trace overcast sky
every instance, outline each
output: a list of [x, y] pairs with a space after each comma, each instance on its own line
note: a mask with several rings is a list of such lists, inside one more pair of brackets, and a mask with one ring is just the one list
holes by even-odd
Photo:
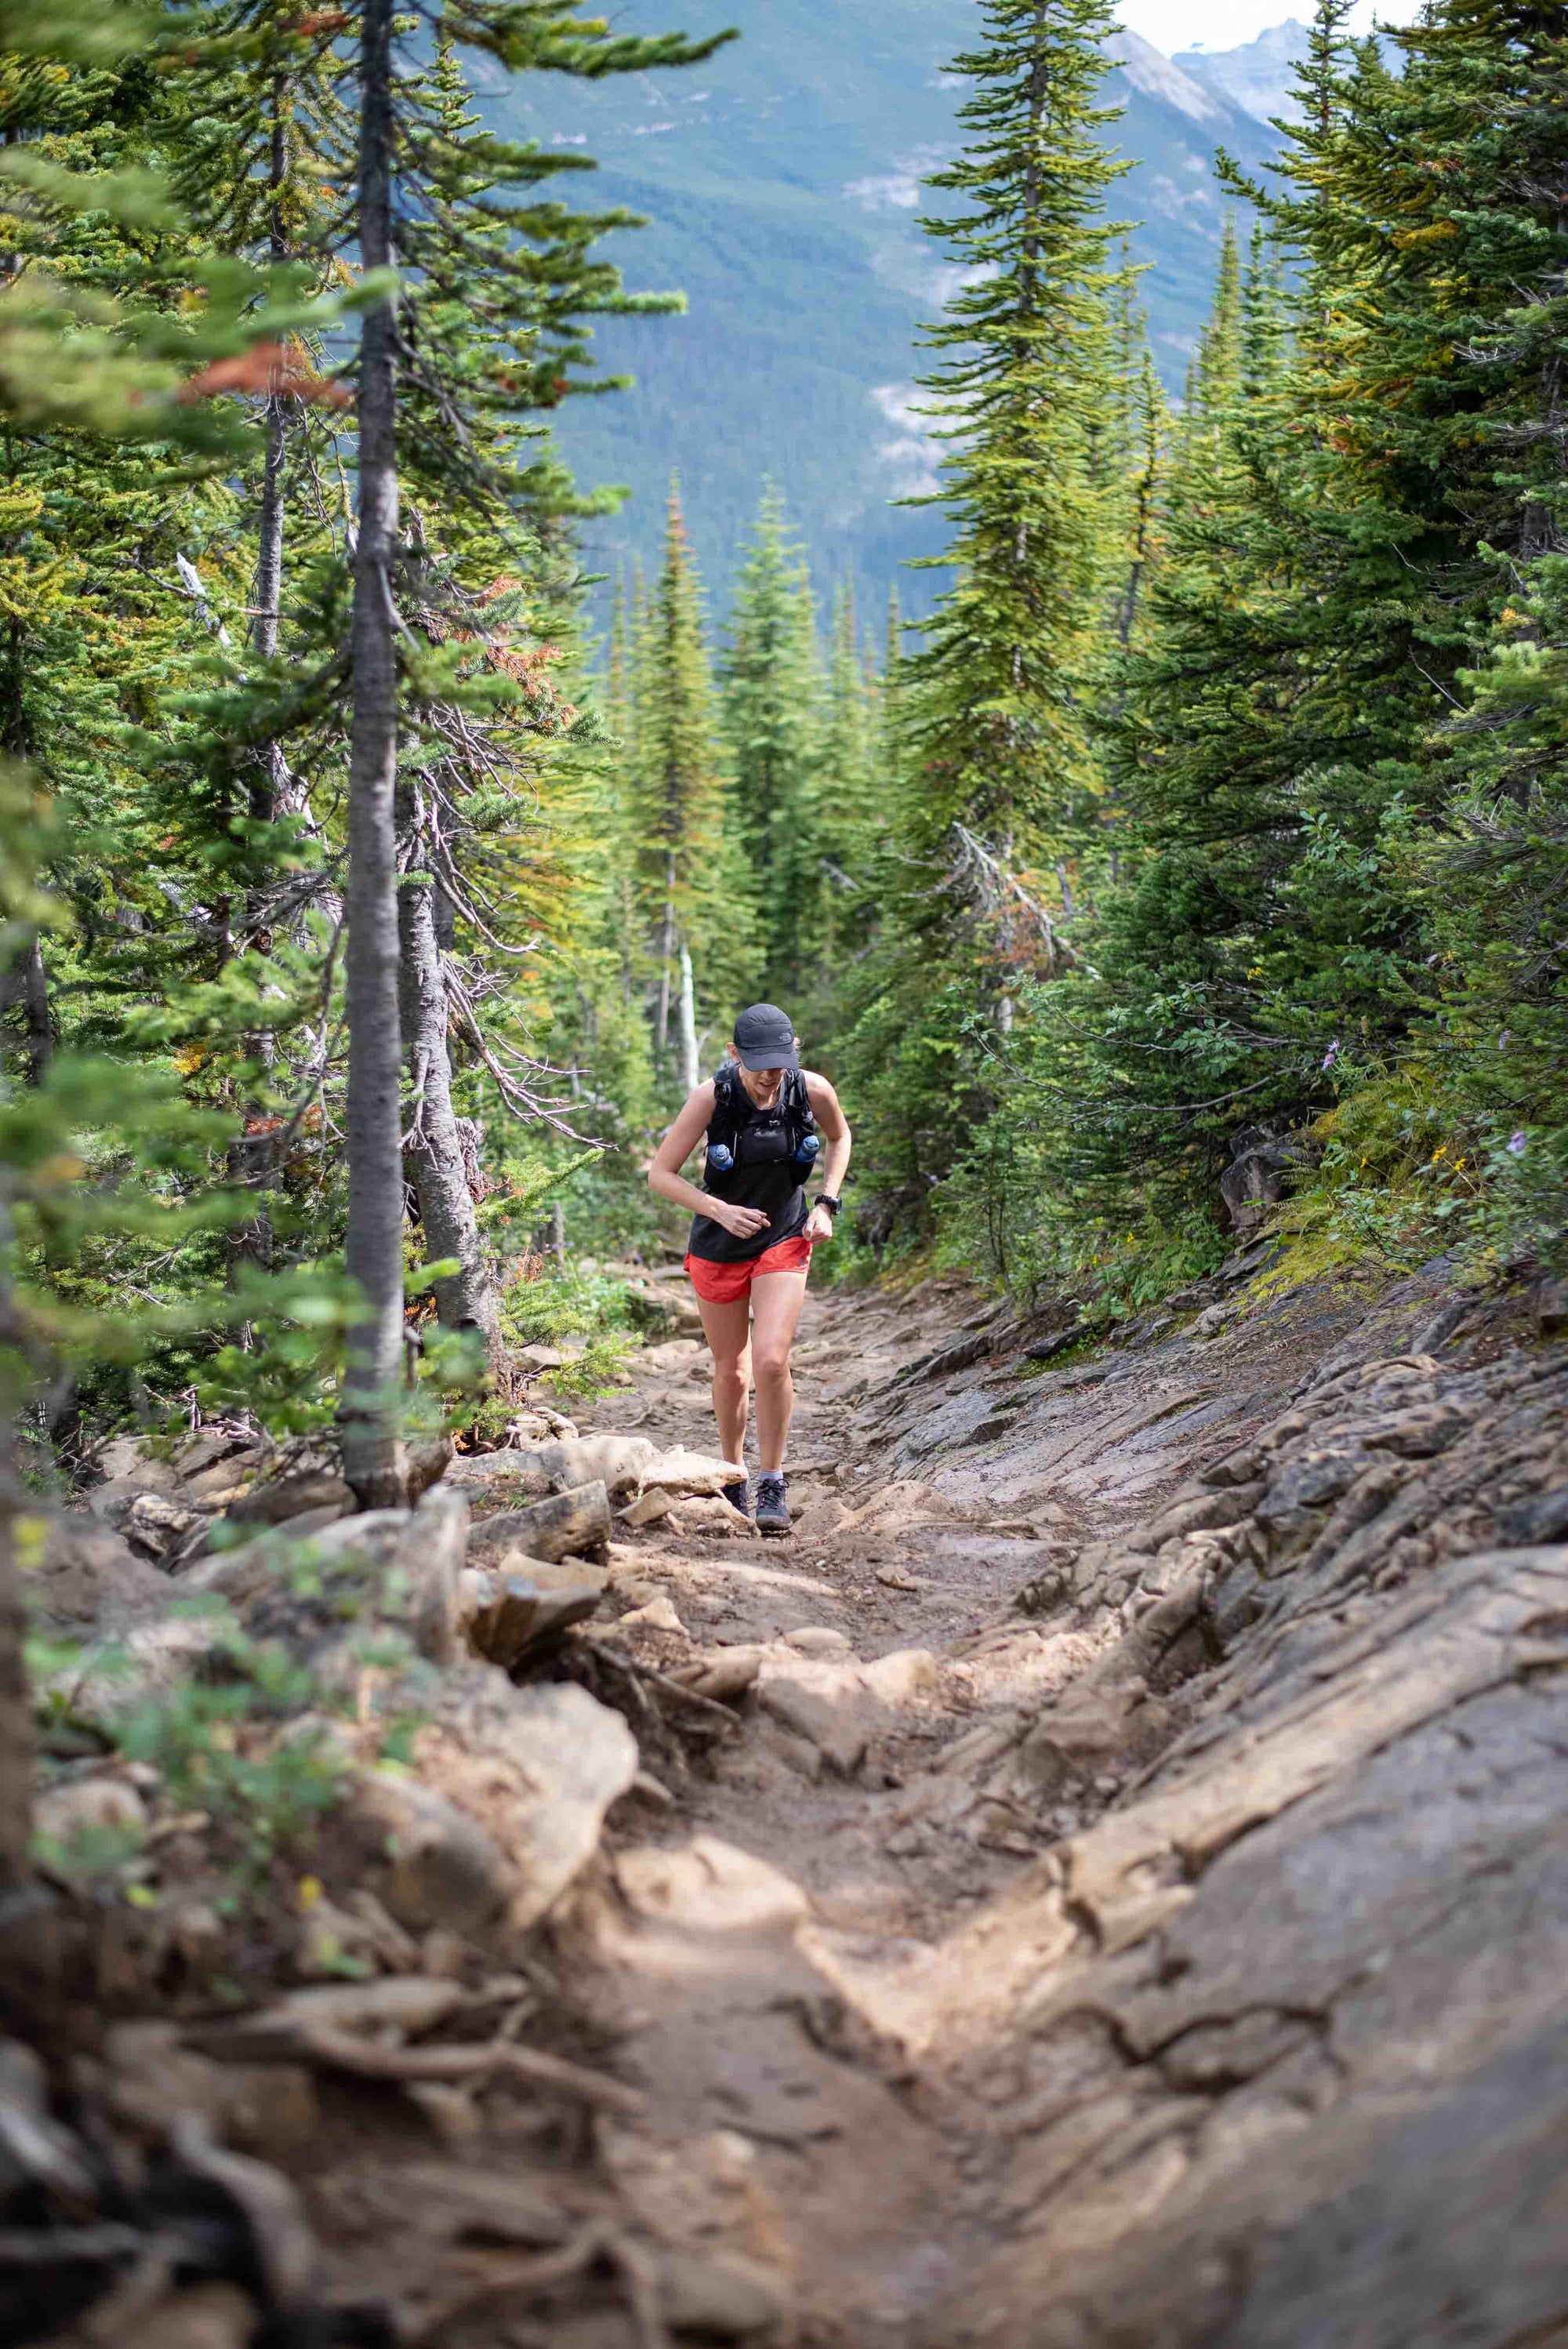
[[[1121, 0], [1120, 20], [1168, 56], [1186, 47], [1200, 46], [1217, 50], [1238, 47], [1294, 16], [1305, 19], [1311, 15], [1310, 5], [1292, 5], [1285, 0]], [[1418, 0], [1385, 0], [1375, 7], [1372, 0], [1359, 0], [1352, 19], [1356, 30], [1368, 29], [1374, 20], [1403, 26], [1418, 14]]]

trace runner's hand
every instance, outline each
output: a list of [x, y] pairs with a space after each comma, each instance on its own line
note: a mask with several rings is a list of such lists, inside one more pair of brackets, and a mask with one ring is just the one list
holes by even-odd
[[833, 1237], [834, 1221], [829, 1211], [820, 1206], [812, 1206], [802, 1236], [810, 1243], [818, 1244], [829, 1241]]
[[716, 1201], [706, 1209], [711, 1219], [717, 1221], [734, 1237], [743, 1239], [751, 1238], [768, 1227], [770, 1218], [765, 1212], [748, 1206]]

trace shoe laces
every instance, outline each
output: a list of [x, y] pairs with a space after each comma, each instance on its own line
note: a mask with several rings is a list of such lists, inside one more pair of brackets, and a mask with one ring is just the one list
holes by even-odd
[[764, 1495], [782, 1498], [785, 1491], [785, 1476], [780, 1473], [762, 1473], [757, 1478], [757, 1490], [759, 1497]]

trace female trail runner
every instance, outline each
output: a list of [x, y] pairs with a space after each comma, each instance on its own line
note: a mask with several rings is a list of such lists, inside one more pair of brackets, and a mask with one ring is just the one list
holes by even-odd
[[[727, 1497], [768, 1537], [789, 1531], [783, 1460], [794, 1398], [789, 1358], [804, 1297], [811, 1246], [830, 1240], [852, 1140], [832, 1085], [799, 1065], [797, 1039], [787, 1013], [760, 1003], [739, 1015], [725, 1068], [692, 1092], [651, 1163], [647, 1181], [656, 1195], [695, 1213], [685, 1266], [693, 1283], [714, 1362], [713, 1398], [724, 1459], [742, 1464], [753, 1374], [757, 1387], [759, 1470], [751, 1510], [745, 1479], [727, 1487]], [[811, 1138], [817, 1127], [827, 1146], [821, 1192], [809, 1207], [804, 1186], [818, 1143]], [[684, 1178], [680, 1170], [705, 1133], [709, 1144], [702, 1189]]]

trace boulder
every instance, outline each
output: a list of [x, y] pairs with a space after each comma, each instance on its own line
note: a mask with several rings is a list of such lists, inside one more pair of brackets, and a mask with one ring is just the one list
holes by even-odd
[[763, 1711], [791, 1734], [814, 1744], [830, 1768], [844, 1776], [852, 1775], [863, 1759], [872, 1736], [885, 1726], [888, 1717], [932, 1685], [938, 1669], [935, 1658], [926, 1650], [896, 1651], [871, 1664], [831, 1661], [791, 1651], [772, 1651], [763, 1661], [757, 1678], [758, 1700]]
[[707, 2247], [667, 2247], [657, 2255], [663, 2312], [666, 2323], [675, 2330], [723, 2340], [746, 2340], [765, 2333], [775, 2337], [791, 2317], [795, 2301], [788, 2282], [779, 2271], [744, 2255]]
[[469, 1934], [503, 1922], [508, 1931], [526, 1930], [548, 1911], [596, 1850], [607, 1809], [632, 1786], [639, 1766], [636, 1742], [623, 1718], [573, 1683], [515, 1686], [493, 1666], [458, 1664], [441, 1677], [431, 1717], [414, 1735], [414, 1773], [385, 1766], [356, 1779], [339, 1815], [363, 1854], [361, 1878], [400, 1926], [412, 1932], [441, 1928]]
[[751, 1537], [751, 1522], [719, 1494], [667, 1492], [664, 1485], [656, 1485], [625, 1510], [622, 1522], [638, 1529], [646, 1525], [664, 1525], [668, 1534], [714, 1534], [724, 1542], [738, 1537]]
[[354, 1495], [339, 1473], [327, 1467], [307, 1467], [258, 1483], [229, 1506], [226, 1516], [232, 1524], [261, 1526], [279, 1525], [307, 1513], [328, 1508], [346, 1515], [354, 1507]]
[[621, 1618], [621, 1628], [638, 1627], [683, 1635], [685, 1627], [667, 1591], [659, 1591], [649, 1600]]
[[128, 1542], [143, 1556], [160, 1565], [174, 1559], [193, 1533], [205, 1527], [207, 1513], [182, 1501], [158, 1492], [137, 1491], [115, 1517]]
[[179, 1472], [170, 1461], [155, 1456], [149, 1438], [122, 1435], [111, 1438], [98, 1448], [93, 1463], [100, 1480], [100, 1486], [125, 1484], [138, 1488], [172, 1493], [180, 1483]]
[[395, 1569], [407, 1577], [410, 1593], [413, 1639], [420, 1654], [437, 1665], [451, 1662], [459, 1649], [458, 1578], [464, 1567], [469, 1529], [469, 1504], [462, 1493], [438, 1484], [427, 1491], [415, 1508], [405, 1540], [400, 1546]]
[[385, 1769], [361, 1776], [339, 1815], [339, 1824], [367, 1846], [364, 1879], [398, 1925], [414, 1933], [440, 1926], [470, 1934], [491, 1923], [504, 1905], [511, 1880], [506, 1857], [492, 1835], [442, 1794], [403, 1773]]
[[111, 1740], [126, 1719], [146, 1703], [169, 1701], [214, 1651], [224, 1635], [225, 1620], [222, 1609], [198, 1614], [178, 1614], [137, 1625], [121, 1635], [97, 1643], [77, 1659], [46, 1676], [35, 1692], [60, 1709], [70, 1720]]
[[160, 2142], [181, 2114], [196, 2114], [224, 2142], [262, 2159], [288, 2158], [308, 2147], [319, 2130], [320, 2117], [313, 2075], [304, 2065], [263, 2060], [277, 2051], [268, 2043], [259, 2062], [222, 2063], [182, 2043], [180, 2024], [166, 2020], [114, 2023], [106, 2034], [104, 2054], [110, 2109], [119, 2123]]
[[525, 1930], [545, 1915], [596, 1851], [607, 1809], [632, 1786], [640, 1763], [636, 1740], [623, 1717], [573, 1683], [541, 1684], [519, 1690], [492, 1674], [468, 1733], [477, 1737], [477, 1772], [453, 1775], [452, 1788], [486, 1782], [494, 1789], [494, 1823], [506, 1853], [510, 1877], [506, 1916], [513, 1930]]
[[469, 1539], [468, 1502], [461, 1491], [439, 1484], [426, 1494], [416, 1510], [392, 1509], [345, 1516], [300, 1537], [291, 1524], [263, 1528], [239, 1549], [202, 1559], [181, 1578], [180, 1588], [224, 1599], [252, 1637], [282, 1641], [300, 1661], [308, 1663], [325, 1690], [342, 1695], [352, 1691], [361, 1676], [366, 1630], [374, 1624], [404, 1637], [410, 1650], [436, 1666], [449, 1663], [459, 1652], [459, 1583]]
[[1305, 1154], [1301, 1144], [1262, 1127], [1244, 1127], [1232, 1138], [1232, 1163], [1221, 1175], [1219, 1188], [1236, 1233], [1249, 1233], [1256, 1229], [1270, 1207], [1283, 1198], [1287, 1173]]
[[784, 1633], [785, 1644], [808, 1656], [839, 1659], [851, 1654], [851, 1642], [843, 1632], [827, 1626], [804, 1626]]
[[147, 1826], [146, 1806], [137, 1788], [125, 1778], [112, 1775], [95, 1775], [46, 1787], [38, 1794], [34, 1807], [35, 1834], [50, 1843], [67, 1847], [86, 1836], [111, 1832], [140, 1833]]
[[469, 1562], [510, 1570], [514, 1563], [524, 1572], [530, 1561], [558, 1562], [568, 1556], [590, 1553], [609, 1538], [612, 1527], [607, 1492], [602, 1481], [594, 1481], [520, 1509], [504, 1511], [478, 1521], [469, 1541]]
[[616, 1883], [630, 1912], [650, 1924], [670, 1926], [689, 1933], [747, 1937], [780, 1936], [789, 1940], [810, 1915], [810, 1899], [798, 1883], [764, 1860], [712, 1835], [702, 1835], [680, 1848], [642, 1847], [621, 1852], [614, 1862]]
[[521, 1451], [490, 1456], [510, 1488], [521, 1495], [550, 1495], [601, 1481], [612, 1498], [639, 1489], [659, 1455], [657, 1447], [646, 1436], [610, 1434], [545, 1441]]
[[764, 1644], [749, 1643], [708, 1650], [690, 1662], [675, 1667], [672, 1676], [696, 1693], [720, 1702], [736, 1702], [755, 1684], [763, 1663], [772, 1651]]
[[647, 1472], [645, 1481], [677, 1496], [721, 1495], [727, 1486], [746, 1477], [745, 1466], [726, 1461], [720, 1457], [680, 1445], [660, 1453]]
[[841, 1777], [852, 1775], [865, 1756], [872, 1724], [872, 1710], [855, 1668], [819, 1662], [792, 1656], [787, 1660], [769, 1657], [761, 1666], [756, 1684], [761, 1708], [788, 1732], [813, 1745]]
[[530, 1560], [521, 1568], [503, 1575], [469, 1568], [463, 1603], [468, 1611], [467, 1638], [477, 1653], [508, 1671], [555, 1640], [569, 1627], [589, 1619], [599, 1609], [608, 1579], [603, 1571], [578, 1563], [556, 1564]]
[[29, 1561], [24, 1587], [31, 1620], [40, 1630], [77, 1638], [127, 1627], [149, 1619], [168, 1604], [170, 1587], [167, 1578], [102, 1520], [88, 1511], [70, 1510], [50, 1517], [41, 1551]]
[[1543, 1338], [1557, 1339], [1568, 1332], [1568, 1279], [1559, 1276], [1544, 1278], [1539, 1283], [1534, 1293], [1533, 1303], [1537, 1326]]
[[172, 1454], [172, 1464], [181, 1482], [188, 1486], [222, 1464], [232, 1482], [237, 1480], [261, 1452], [261, 1440], [247, 1431], [219, 1425], [201, 1428], [177, 1446]]

